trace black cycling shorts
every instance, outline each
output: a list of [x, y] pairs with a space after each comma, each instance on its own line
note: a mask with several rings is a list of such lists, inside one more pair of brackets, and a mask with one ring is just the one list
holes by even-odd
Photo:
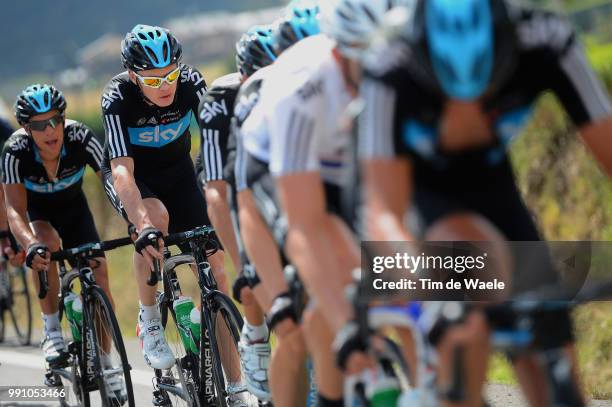
[[[157, 177], [146, 177], [150, 179], [135, 178], [136, 184], [140, 192], [142, 199], [153, 198], [160, 200], [165, 207], [169, 215], [169, 233], [183, 232], [201, 226], [211, 226], [207, 211], [205, 197], [198, 183], [192, 161], [189, 159], [165, 170]], [[105, 191], [111, 203], [124, 219], [129, 222], [128, 216], [115, 190], [111, 170], [103, 167], [103, 176]], [[184, 251], [188, 251], [186, 245], [180, 248]], [[221, 248], [219, 240], [214, 237]]]
[[[44, 221], [50, 223], [60, 236], [62, 243], [62, 247], [66, 249], [75, 247], [92, 242], [98, 242], [100, 239], [90, 210], [84, 193], [82, 191], [68, 202], [50, 205], [38, 206], [30, 202], [28, 205], [28, 215], [30, 222], [37, 221]], [[100, 252], [97, 257], [104, 257], [104, 253]]]
[[[532, 216], [527, 208], [515, 183], [512, 167], [507, 157], [497, 166], [485, 166], [480, 160], [470, 160], [467, 156], [464, 161], [455, 161], [455, 164], [444, 169], [437, 169], [428, 163], [414, 157], [414, 203], [425, 230], [439, 220], [449, 215], [461, 212], [475, 213], [485, 218], [503, 234], [508, 241], [538, 241], [542, 240]], [[513, 286], [517, 292], [536, 288], [538, 286], [557, 283], [560, 276], [555, 272], [551, 258], [526, 258], [518, 254], [515, 258], [515, 269]], [[539, 270], [537, 275], [524, 272], [523, 270], [534, 270], [535, 267]]]

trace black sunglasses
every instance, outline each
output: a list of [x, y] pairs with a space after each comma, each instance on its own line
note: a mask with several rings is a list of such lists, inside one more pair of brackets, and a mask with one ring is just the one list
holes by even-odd
[[27, 125], [30, 130], [37, 131], [44, 131], [47, 126], [51, 126], [54, 130], [59, 124], [63, 123], [64, 119], [63, 115], [59, 114], [48, 119], [39, 121], [30, 121]]

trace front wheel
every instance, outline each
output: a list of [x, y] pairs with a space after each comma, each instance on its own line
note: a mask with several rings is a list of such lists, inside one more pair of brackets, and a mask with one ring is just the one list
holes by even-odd
[[94, 286], [89, 292], [87, 304], [87, 325], [84, 330], [85, 355], [85, 375], [88, 382], [92, 379], [90, 375], [92, 366], [95, 370], [94, 379], [100, 394], [101, 404], [105, 406], [117, 407], [126, 405], [131, 407], [135, 405], [129, 365], [122, 337], [117, 320], [109, 300], [101, 288]]
[[12, 323], [16, 337], [21, 345], [29, 345], [31, 340], [32, 324], [32, 311], [26, 273], [23, 267], [14, 268], [10, 267], [4, 271], [9, 273], [10, 289], [8, 300], [10, 303], [8, 310], [8, 314]]
[[241, 372], [238, 345], [243, 322], [241, 315], [232, 301], [222, 293], [218, 292], [211, 297], [204, 301], [201, 311], [201, 329], [200, 364], [201, 381], [204, 385], [205, 402], [221, 407], [227, 407], [229, 398], [239, 398], [250, 405], [257, 405], [256, 399], [246, 391], [245, 382]]

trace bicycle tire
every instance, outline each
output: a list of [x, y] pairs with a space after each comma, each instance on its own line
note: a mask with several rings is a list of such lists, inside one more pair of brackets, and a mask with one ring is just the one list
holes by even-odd
[[5, 300], [1, 299], [0, 300], [0, 343], [4, 342], [5, 334], [5, 309], [3, 301]]
[[[130, 407], [135, 407], [133, 390], [129, 365], [120, 329], [117, 320], [110, 302], [103, 290], [100, 287], [94, 286], [89, 289], [89, 300], [87, 306], [87, 323], [93, 334], [95, 350], [94, 365], [96, 372], [100, 372], [96, 378], [101, 399], [103, 405], [106, 406], [116, 407], [126, 405]], [[121, 364], [120, 369], [113, 366], [112, 370], [122, 374], [126, 393], [126, 398], [120, 401], [116, 397], [112, 397], [108, 394], [102, 367], [102, 362], [101, 358], [102, 346], [98, 339], [100, 327], [96, 320], [96, 309], [103, 315], [106, 321], [105, 329], [109, 331], [107, 337], [111, 339], [119, 360]], [[84, 339], [83, 344], [89, 341]]]
[[[203, 302], [201, 313], [201, 319], [204, 323], [201, 326], [201, 338], [207, 337], [209, 343], [212, 366], [205, 366], [206, 360], [202, 352], [200, 356], [200, 371], [204, 372], [210, 367], [212, 372], [213, 383], [215, 388], [215, 405], [218, 407], [228, 407], [227, 398], [229, 395], [226, 388], [226, 380], [220, 355], [221, 355], [217, 338], [217, 321], [224, 322], [229, 329], [235, 352], [238, 356], [238, 343], [243, 322], [241, 315], [232, 301], [222, 293], [216, 292], [210, 298]], [[206, 348], [201, 347], [201, 352]], [[209, 308], [208, 303], [213, 305]], [[218, 319], [219, 314], [222, 317]]]
[[[8, 311], [19, 343], [24, 346], [29, 345], [31, 341], [32, 325], [32, 309], [28, 284], [25, 270], [21, 267], [8, 270], [11, 290], [11, 306]], [[15, 312], [15, 303], [21, 312], [23, 312], [25, 307], [26, 319], [24, 325], [20, 326], [21, 322]], [[18, 292], [13, 290], [15, 286], [14, 281], [16, 280], [20, 282], [21, 288]], [[25, 304], [17, 304], [16, 299], [21, 297], [23, 297]]]

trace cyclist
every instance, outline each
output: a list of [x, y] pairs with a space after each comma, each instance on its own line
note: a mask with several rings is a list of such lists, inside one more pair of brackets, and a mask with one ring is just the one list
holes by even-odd
[[[18, 256], [15, 256], [16, 243], [13, 236], [9, 230], [3, 189], [0, 187], [0, 237], [0, 254], [8, 258], [13, 265], [17, 267], [21, 266], [25, 257], [25, 253], [21, 251]], [[0, 118], [0, 145], [3, 147], [5, 143], [14, 131], [10, 123], [3, 118]]]
[[[563, 18], [553, 13], [520, 8], [505, 0], [418, 0], [407, 13], [402, 37], [376, 45], [366, 60], [367, 77], [361, 90], [367, 106], [362, 114], [360, 143], [366, 189], [370, 237], [374, 240], [411, 240], [415, 237], [403, 225], [403, 214], [412, 203], [425, 222], [424, 240], [480, 240], [503, 244], [505, 240], [540, 241], [540, 234], [516, 187], [506, 148], [528, 118], [537, 97], [545, 91], [554, 92], [603, 168], [612, 176], [612, 149], [607, 139], [612, 127], [611, 108], [607, 94], [590, 67], [571, 25]], [[486, 369], [486, 328], [481, 317], [474, 314], [457, 335], [476, 351], [467, 361], [473, 370], [467, 376], [468, 406], [482, 403], [480, 392]], [[545, 379], [532, 358], [522, 357], [514, 361], [519, 380], [531, 405], [548, 405]], [[568, 314], [557, 318], [552, 346], [563, 347], [574, 356], [571, 322]], [[543, 267], [538, 275], [521, 276], [518, 258], [513, 278], [533, 284], [554, 282], [557, 278], [551, 267]]]
[[[301, 331], [296, 329], [295, 323], [278, 317], [287, 313], [288, 307], [272, 307], [272, 299], [278, 295], [287, 293], [288, 289], [283, 277], [279, 251], [253, 200], [252, 193], [244, 181], [244, 155], [241, 147], [237, 153], [236, 161], [237, 197], [241, 231], [245, 244], [245, 248], [257, 271], [258, 277], [255, 282], [251, 281], [251, 286], [261, 280], [265, 295], [261, 295], [255, 290], [258, 301], [267, 312], [272, 327], [277, 335], [277, 342], [269, 369], [272, 398], [277, 405], [297, 405], [305, 400], [302, 383], [305, 349]], [[318, 7], [315, 2], [294, 1], [287, 7], [287, 15], [278, 22], [274, 37], [274, 50], [269, 42], [264, 54], [259, 47], [247, 47], [245, 43], [239, 43], [237, 49], [237, 60], [239, 69], [244, 78], [248, 77], [239, 90], [235, 108], [233, 138], [240, 137], [240, 133], [248, 130], [240, 128], [257, 102], [258, 94], [262, 81], [273, 68], [269, 66], [276, 57], [271, 57], [279, 54], [299, 40], [319, 32], [318, 15]]]
[[[138, 237], [135, 241], [134, 267], [140, 302], [138, 329], [145, 359], [150, 366], [159, 369], [169, 368], [175, 361], [163, 335], [159, 309], [155, 301], [156, 288], [146, 284], [154, 260], [162, 260], [162, 233], [183, 231], [207, 224], [205, 201], [196, 181], [190, 156], [191, 137], [189, 130], [192, 116], [206, 91], [205, 79], [199, 71], [181, 63], [182, 47], [173, 35], [164, 28], [138, 24], [123, 38], [121, 54], [123, 65], [128, 70], [112, 78], [105, 89], [101, 99], [106, 135], [105, 153], [102, 165], [106, 192], [111, 202], [127, 221], [135, 225]], [[222, 254], [217, 254], [210, 259], [220, 286], [226, 291]], [[153, 235], [160, 239], [159, 248], [147, 238]]]
[[[28, 87], [20, 93], [15, 104], [15, 115], [22, 128], [13, 133], [4, 146], [2, 154], [2, 180], [6, 197], [7, 215], [11, 230], [22, 247], [26, 248], [26, 265], [36, 271], [47, 271], [49, 288], [47, 296], [40, 301], [44, 326], [43, 351], [47, 362], [51, 365], [63, 364], [68, 354], [61, 332], [58, 309], [59, 280], [56, 262], [50, 262], [50, 252], [59, 250], [60, 246], [73, 247], [100, 239], [82, 187], [85, 168], [88, 164], [101, 178], [102, 146], [96, 135], [86, 125], [65, 118], [66, 101], [62, 93], [53, 86], [37, 84]], [[96, 257], [95, 278], [112, 302], [104, 253], [100, 252]], [[39, 281], [34, 277], [34, 285], [38, 289]], [[41, 249], [45, 255], [38, 254]]]
[[[240, 344], [242, 369], [245, 375], [248, 390], [261, 400], [269, 400], [268, 371], [268, 360], [270, 356], [269, 332], [261, 310], [249, 287], [249, 274], [244, 272], [245, 268], [249, 269], [245, 254], [239, 251], [239, 236], [234, 224], [230, 202], [234, 202], [235, 186], [233, 171], [235, 155], [235, 142], [230, 135], [231, 122], [236, 96], [241, 85], [254, 70], [271, 62], [276, 58], [273, 50], [274, 38], [271, 26], [254, 26], [247, 31], [236, 44], [238, 72], [226, 75], [216, 80], [208, 90], [199, 107], [198, 121], [201, 129], [201, 149], [196, 159], [196, 171], [205, 193], [208, 212], [214, 227], [225, 249], [229, 252], [235, 267], [239, 272], [234, 285], [234, 296], [244, 305], [245, 319]], [[249, 68], [244, 67], [248, 60]]]
[[[397, 2], [354, 0], [342, 0], [322, 3], [321, 30], [327, 35], [317, 35], [302, 40], [283, 53], [268, 70], [256, 73], [249, 81], [253, 81], [264, 75], [257, 102], [240, 128], [241, 142], [247, 156], [237, 161], [237, 177], [241, 173], [256, 205], [274, 237], [293, 263], [316, 305], [317, 311], [304, 316], [304, 332], [316, 371], [320, 406], [342, 405], [341, 375], [331, 354], [331, 344], [334, 334], [339, 334], [337, 343], [341, 350], [340, 365], [351, 373], [369, 366], [369, 361], [352, 350], [362, 351], [363, 347], [345, 335], [347, 325], [353, 317], [351, 307], [341, 293], [350, 280], [350, 271], [360, 263], [357, 245], [346, 225], [337, 215], [340, 211], [340, 188], [346, 184], [347, 157], [349, 138], [341, 123], [344, 113], [356, 92], [359, 79], [358, 60], [370, 34], [379, 24], [383, 16]], [[261, 275], [262, 269], [254, 259], [259, 249], [274, 253], [265, 234], [259, 234], [254, 251], [248, 249], [246, 223], [240, 215], [247, 249]], [[275, 299], [275, 305], [282, 308], [288, 301], [282, 295]], [[236, 115], [239, 121], [242, 113], [237, 105]], [[275, 267], [280, 268], [278, 254]], [[243, 100], [248, 107], [249, 97]], [[243, 213], [243, 202], [238, 203]], [[250, 210], [246, 201], [244, 208]]]

